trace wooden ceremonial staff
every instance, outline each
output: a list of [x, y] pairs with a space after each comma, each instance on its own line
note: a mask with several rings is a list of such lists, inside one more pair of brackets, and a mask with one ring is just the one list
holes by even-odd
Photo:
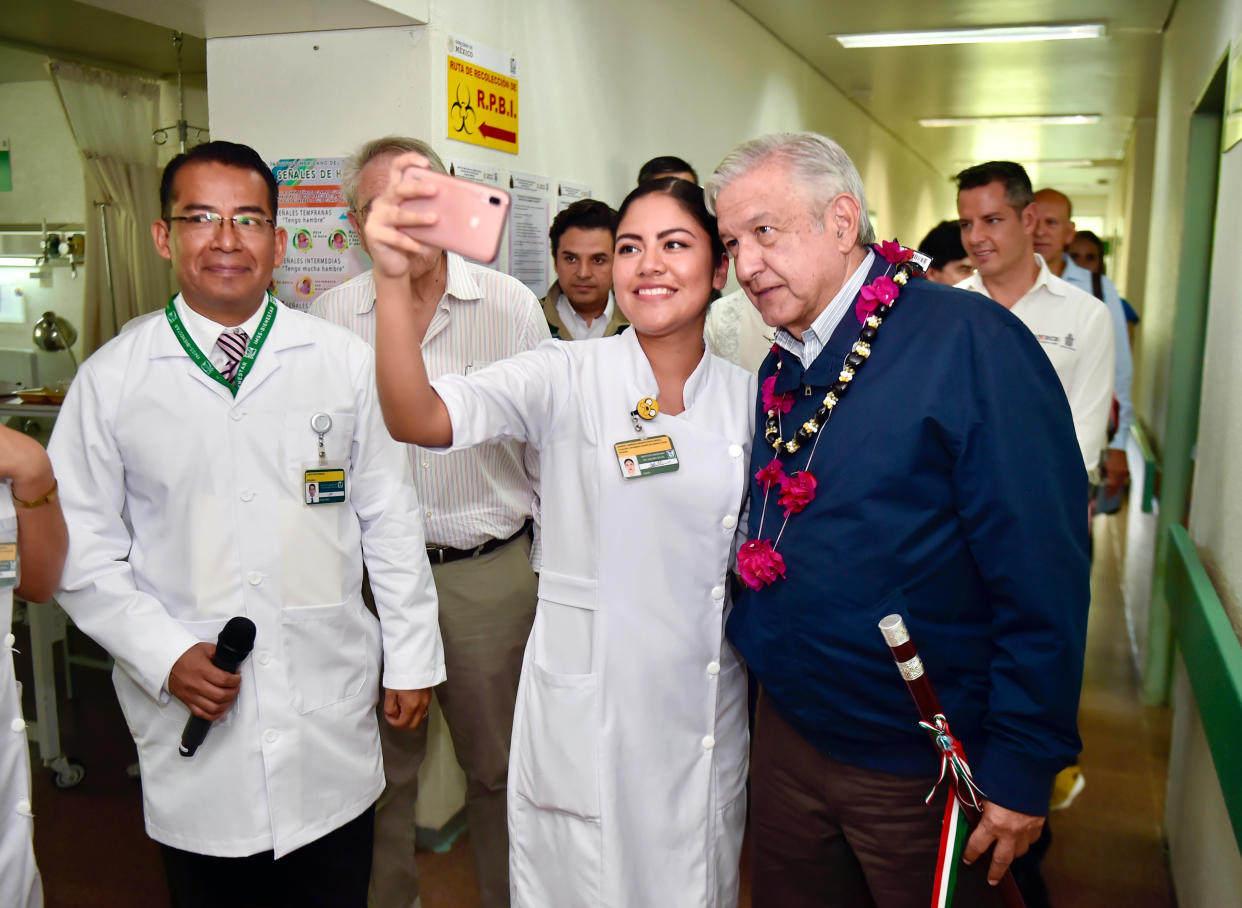
[[[898, 668], [905, 680], [923, 722], [929, 726], [936, 726], [935, 716], [943, 716], [943, 710], [930, 680], [925, 674], [922, 663], [901, 616], [894, 613], [882, 619], [879, 624], [880, 630], [890, 648]], [[1025, 903], [1014, 879], [1008, 868], [998, 886], [1006, 908], [1025, 908]], [[981, 813], [968, 798], [958, 798], [962, 811], [973, 829], [981, 819]], [[958, 797], [956, 777], [950, 774], [950, 797]], [[964, 760], [964, 752], [958, 742], [959, 752]]]

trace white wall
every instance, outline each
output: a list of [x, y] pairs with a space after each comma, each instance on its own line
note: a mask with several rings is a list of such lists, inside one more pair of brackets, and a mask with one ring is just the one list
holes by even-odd
[[250, 144], [267, 159], [346, 155], [363, 142], [387, 134], [426, 135], [431, 120], [430, 51], [427, 46], [428, 28], [417, 26], [214, 39], [207, 41], [209, 115], [213, 138]]
[[[1242, 38], [1242, 0], [1183, 0], [1177, 5], [1163, 43], [1159, 113], [1155, 129], [1150, 241], [1135, 393], [1136, 408], [1162, 448], [1167, 412], [1167, 390], [1178, 277], [1177, 264], [1185, 206], [1190, 115], [1233, 40]], [[1242, 233], [1238, 200], [1242, 195], [1242, 145], [1221, 156], [1197, 457], [1189, 530], [1227, 607], [1237, 603], [1236, 591], [1242, 590], [1242, 486], [1230, 461], [1242, 447], [1242, 399], [1233, 391], [1242, 380], [1242, 296], [1236, 276]], [[1196, 707], [1179, 662], [1174, 694], [1174, 747], [1170, 756], [1166, 825], [1175, 887], [1181, 908], [1235, 904], [1242, 887], [1242, 861], [1207, 748]]]
[[1242, 864], [1208, 744], [1184, 665], [1179, 656], [1174, 672], [1172, 700], [1174, 708], [1165, 819], [1170, 848], [1170, 863], [1179, 908], [1218, 908], [1237, 904], [1242, 888]]
[[[704, 178], [730, 149], [742, 140], [773, 130], [815, 129], [836, 138], [856, 158], [881, 235], [916, 243], [929, 227], [955, 213], [953, 193], [946, 179], [727, 0], [691, 0], [677, 5], [640, 0], [627, 4], [589, 0], [549, 0], [534, 7], [493, 0], [431, 0], [430, 26], [208, 40], [209, 111], [215, 137], [251, 143], [267, 158], [344, 155], [366, 139], [397, 131], [426, 138], [444, 156], [591, 185], [596, 196], [616, 205], [632, 187], [639, 165], [656, 154], [676, 154], [692, 162]], [[447, 139], [445, 55], [450, 34], [517, 56], [520, 82], [520, 154], [516, 156]]]

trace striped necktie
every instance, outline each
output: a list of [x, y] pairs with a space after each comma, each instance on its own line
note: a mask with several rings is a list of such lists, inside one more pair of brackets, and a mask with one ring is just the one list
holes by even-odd
[[248, 344], [248, 334], [239, 328], [223, 331], [215, 343], [227, 356], [228, 361], [221, 373], [224, 379], [232, 383]]

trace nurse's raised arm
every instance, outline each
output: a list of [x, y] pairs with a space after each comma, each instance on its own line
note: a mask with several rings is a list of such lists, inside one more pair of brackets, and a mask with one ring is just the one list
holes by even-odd
[[421, 339], [444, 289], [427, 288], [428, 293], [420, 293], [424, 279], [414, 280], [412, 264], [433, 255], [443, 259], [443, 253], [411, 238], [400, 228], [428, 226], [437, 222], [435, 213], [401, 209], [402, 201], [435, 196], [437, 187], [407, 174], [407, 168], [426, 167], [426, 159], [414, 152], [396, 157], [391, 164], [388, 187], [372, 203], [363, 223], [368, 249], [373, 260], [376, 291], [376, 323], [375, 342], [378, 395], [387, 428], [395, 440], [430, 447], [447, 447], [452, 443], [453, 433], [449, 412], [430, 383], [421, 353]]

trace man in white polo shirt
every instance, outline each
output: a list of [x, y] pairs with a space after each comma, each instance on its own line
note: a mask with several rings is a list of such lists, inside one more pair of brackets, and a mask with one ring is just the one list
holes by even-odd
[[1102, 302], [1055, 276], [1034, 249], [1033, 240], [1038, 213], [1028, 175], [1021, 165], [1004, 160], [975, 165], [958, 174], [958, 206], [963, 245], [978, 271], [956, 286], [982, 293], [1009, 309], [1035, 333], [1059, 376], [1068, 398], [1085, 468], [1093, 481], [1097, 478], [1100, 455], [1105, 446], [1114, 379], [1114, 338], [1109, 311]]
[[1133, 368], [1126, 320], [1118, 289], [1106, 275], [1096, 275], [1074, 263], [1066, 252], [1076, 233], [1076, 227], [1072, 218], [1072, 204], [1069, 197], [1055, 189], [1045, 188], [1034, 193], [1039, 212], [1034, 241], [1035, 250], [1044, 258], [1050, 272], [1086, 293], [1102, 300], [1108, 308], [1113, 326], [1115, 355], [1114, 374], [1114, 395], [1118, 404], [1117, 428], [1106, 455], [1105, 480], [1110, 496], [1119, 493], [1129, 475], [1125, 452], [1129, 429], [1133, 422], [1133, 407], [1131, 399]]
[[[438, 598], [448, 680], [435, 690], [467, 781], [466, 812], [483, 908], [509, 905], [506, 793], [509, 743], [521, 661], [534, 616], [537, 595], [530, 528], [537, 511], [538, 467], [535, 451], [509, 441], [444, 456], [409, 446], [415, 481], [423, 505], [424, 529]], [[528, 350], [550, 336], [536, 297], [517, 280], [444, 251], [433, 251], [411, 277], [423, 332], [421, 350], [432, 376], [475, 372], [489, 363]], [[381, 734], [388, 786], [376, 806], [376, 831], [371, 883], [371, 908], [412, 908], [419, 905], [413, 812], [417, 793], [417, 773], [426, 749], [426, 731]], [[365, 143], [346, 163], [342, 180], [351, 222], [361, 238], [371, 201], [386, 188], [391, 158], [406, 151], [419, 151], [440, 173], [446, 170], [438, 155], [422, 140], [391, 136]], [[319, 296], [310, 312], [346, 327], [375, 345], [374, 282], [369, 271]]]

